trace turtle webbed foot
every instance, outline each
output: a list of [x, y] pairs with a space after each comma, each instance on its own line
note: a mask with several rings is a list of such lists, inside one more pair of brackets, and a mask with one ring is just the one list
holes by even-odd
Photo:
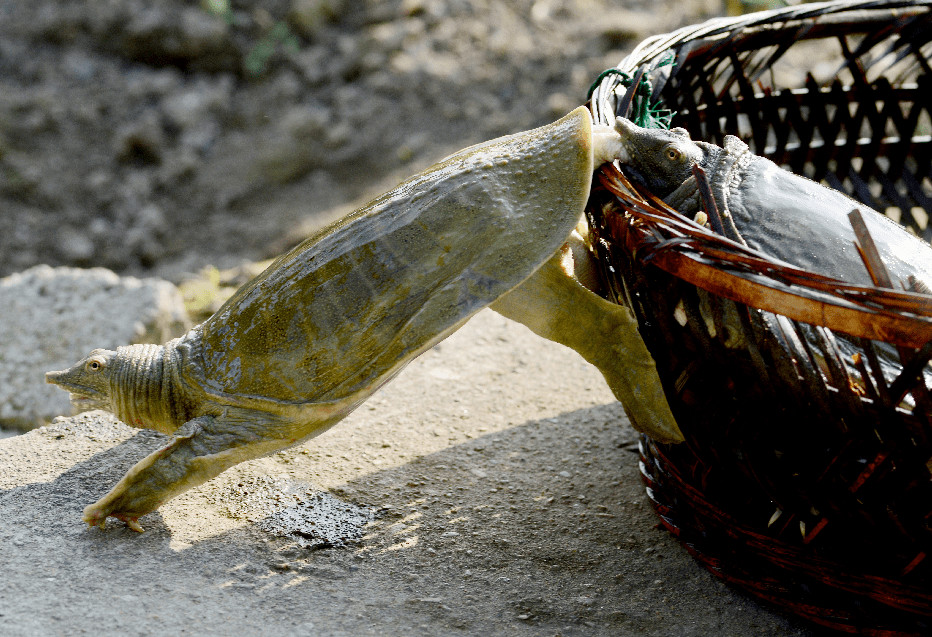
[[144, 530], [137, 520], [139, 516], [126, 514], [115, 511], [109, 510], [105, 502], [106, 498], [104, 498], [99, 501], [85, 508], [83, 512], [82, 520], [91, 527], [97, 526], [102, 529], [105, 528], [106, 517], [113, 517], [126, 523], [127, 527], [136, 532], [142, 533]]
[[629, 309], [606, 300], [593, 291], [598, 289], [594, 258], [587, 250], [582, 235], [574, 232], [567, 245], [525, 282], [492, 304], [491, 308], [509, 318], [522, 323], [539, 335], [572, 348], [599, 369], [614, 394], [622, 403], [634, 427], [662, 442], [681, 442], [683, 436], [669, 408], [654, 361], [639, 334], [637, 320]]
[[159, 496], [145, 481], [138, 480], [139, 474], [138, 469], [141, 464], [149, 460], [150, 456], [134, 466], [120, 482], [103, 497], [83, 510], [82, 520], [91, 527], [97, 526], [103, 529], [107, 518], [112, 517], [122, 521], [131, 529], [138, 532], [145, 531], [137, 520], [144, 515], [156, 509], [161, 503]]
[[108, 516], [123, 520], [132, 530], [143, 531], [137, 519], [153, 511], [172, 498], [211, 479], [236, 463], [270, 454], [285, 448], [313, 431], [316, 422], [300, 428], [266, 413], [229, 408], [223, 417], [203, 416], [189, 421], [175, 432], [175, 438], [167, 445], [136, 463], [110, 492], [84, 510], [83, 520], [91, 526], [103, 525]]

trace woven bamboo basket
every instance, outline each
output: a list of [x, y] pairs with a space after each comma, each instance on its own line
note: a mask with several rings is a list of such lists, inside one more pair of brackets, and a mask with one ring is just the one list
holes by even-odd
[[[926, 383], [932, 349], [932, 296], [916, 292], [847, 284], [776, 261], [701, 226], [675, 212], [612, 166], [598, 174], [587, 210], [611, 296], [633, 309], [686, 442], [672, 446], [641, 439], [642, 473], [661, 523], [709, 570], [730, 583], [802, 617], [845, 632], [875, 635], [932, 635], [932, 403]], [[676, 112], [670, 125], [685, 127], [694, 138], [721, 144], [726, 133], [739, 136], [756, 152], [797, 173], [825, 183], [894, 218], [929, 240], [932, 209], [932, 0], [912, 2], [852, 2], [812, 4], [713, 21], [649, 39], [594, 85], [591, 106], [596, 120], [608, 124], [650, 80], [650, 103]], [[894, 367], [882, 364], [884, 349], [900, 359]]]

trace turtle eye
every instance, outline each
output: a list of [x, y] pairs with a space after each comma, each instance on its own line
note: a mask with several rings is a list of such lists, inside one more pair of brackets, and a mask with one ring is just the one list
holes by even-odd
[[95, 372], [100, 371], [104, 366], [104, 361], [99, 358], [94, 358], [87, 362], [86, 367], [87, 371]]
[[673, 161], [677, 161], [681, 158], [682, 154], [679, 149], [673, 146], [668, 146], [665, 151], [665, 156], [668, 160]]

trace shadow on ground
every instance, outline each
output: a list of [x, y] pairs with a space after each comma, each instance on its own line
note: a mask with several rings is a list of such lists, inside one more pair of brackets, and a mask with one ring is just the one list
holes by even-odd
[[[3, 550], [0, 590], [0, 632], [6, 635], [77, 634], [105, 627], [156, 635], [167, 634], [366, 635], [370, 634], [573, 635], [815, 635], [732, 591], [699, 568], [676, 542], [658, 528], [638, 475], [635, 436], [618, 405], [601, 405], [524, 423], [457, 444], [394, 467], [368, 472], [332, 490], [346, 500], [382, 509], [359, 543], [340, 549], [305, 550], [292, 538], [272, 536], [257, 525], [231, 521], [216, 496], [237, 477], [232, 470], [192, 493], [208, 505], [184, 504], [185, 523], [200, 526], [202, 538], [174, 545], [178, 511], [152, 513], [141, 520], [147, 531], [138, 535], [112, 519], [105, 530], [85, 528], [79, 521], [82, 508], [102, 495], [136, 461], [168, 440], [158, 433], [128, 429], [99, 413], [60, 422], [22, 437], [34, 439], [21, 461], [42, 464], [45, 456], [55, 457], [67, 468], [54, 477], [28, 482], [0, 493]], [[69, 465], [69, 457], [90, 456]]]

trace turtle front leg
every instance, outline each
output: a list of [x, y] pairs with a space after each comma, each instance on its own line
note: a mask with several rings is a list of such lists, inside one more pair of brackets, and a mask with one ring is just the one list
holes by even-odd
[[668, 405], [654, 361], [638, 332], [637, 321], [629, 309], [605, 300], [588, 289], [596, 285], [595, 263], [580, 234], [574, 232], [569, 242], [525, 282], [489, 306], [506, 317], [524, 324], [537, 334], [575, 350], [599, 369], [615, 396], [622, 404], [634, 428], [662, 442], [680, 442], [684, 439]]
[[172, 498], [213, 478], [228, 468], [243, 461], [268, 455], [292, 445], [316, 431], [325, 429], [329, 422], [318, 422], [299, 428], [274, 415], [252, 410], [228, 408], [222, 416], [204, 416], [193, 419], [177, 430], [175, 438], [167, 445], [136, 463], [109, 493], [83, 510], [83, 521], [90, 525], [103, 527], [108, 516], [120, 519], [137, 532], [144, 531], [137, 519], [154, 510]]

